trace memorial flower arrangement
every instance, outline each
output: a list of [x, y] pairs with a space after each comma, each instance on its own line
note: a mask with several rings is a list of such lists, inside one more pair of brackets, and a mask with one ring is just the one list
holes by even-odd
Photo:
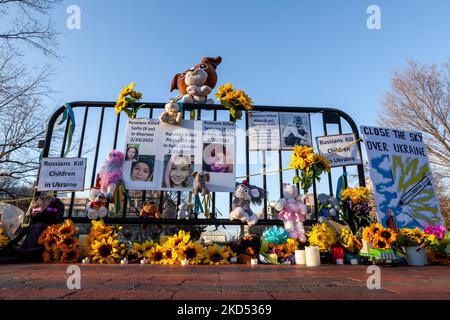
[[428, 246], [431, 242], [435, 240], [435, 235], [426, 233], [422, 231], [417, 227], [413, 229], [409, 228], [402, 228], [398, 233], [396, 244], [401, 247], [405, 247], [416, 246], [424, 247]]
[[429, 264], [438, 265], [450, 265], [450, 234], [445, 234], [440, 238], [436, 237], [430, 244], [427, 251], [427, 256]]
[[325, 222], [320, 224], [315, 224], [309, 234], [309, 242], [311, 246], [318, 246], [320, 250], [327, 250], [337, 243], [337, 238], [334, 230], [329, 227]]
[[134, 81], [127, 86], [123, 87], [122, 91], [119, 94], [117, 101], [115, 105], [115, 110], [118, 115], [122, 111], [126, 113], [128, 117], [133, 119], [137, 117], [136, 116], [138, 111], [143, 105], [138, 106], [136, 105], [142, 97], [142, 93], [138, 92], [134, 90], [135, 86]]
[[361, 228], [363, 228], [371, 224], [372, 220], [370, 216], [371, 207], [370, 202], [371, 197], [369, 192], [366, 187], [359, 187], [355, 188], [347, 188], [342, 191], [341, 195], [342, 207], [343, 209], [341, 218], [349, 225], [354, 232], [357, 232]]
[[218, 265], [229, 264], [230, 262], [230, 258], [235, 255], [229, 246], [220, 246], [217, 244], [216, 244], [208, 246], [205, 250], [203, 264]]
[[9, 238], [4, 234], [4, 231], [1, 227], [0, 229], [0, 249], [4, 248], [9, 242]]
[[37, 243], [44, 247], [43, 260], [46, 263], [67, 263], [78, 261], [79, 253], [78, 249], [79, 245], [79, 240], [73, 236], [77, 231], [73, 221], [67, 219], [62, 224], [52, 225], [46, 228], [39, 238]]
[[141, 243], [136, 242], [132, 244], [132, 248], [131, 249], [128, 253], [128, 257], [127, 257], [130, 262], [137, 262], [144, 258], [147, 258], [149, 251], [157, 245], [153, 240], [148, 240]]
[[228, 83], [219, 87], [217, 92], [215, 96], [219, 102], [229, 110], [231, 117], [233, 122], [242, 118], [242, 110], [252, 110], [254, 105], [252, 99], [242, 90], [234, 90], [233, 85], [234, 84]]
[[424, 230], [425, 233], [430, 235], [434, 235], [436, 239], [440, 240], [444, 238], [446, 233], [446, 229], [444, 226], [440, 226], [428, 225]]
[[358, 237], [354, 235], [353, 234], [349, 228], [344, 228], [341, 233], [339, 237], [339, 241], [341, 244], [348, 252], [353, 253], [356, 251], [354, 250], [359, 250], [362, 248], [362, 244]]
[[301, 188], [306, 195], [312, 185], [314, 179], [320, 182], [320, 175], [324, 172], [330, 172], [330, 168], [331, 169], [329, 160], [319, 154], [314, 153], [312, 148], [305, 146], [294, 146], [292, 155], [291, 156], [291, 161], [289, 164], [289, 168], [299, 170], [301, 171], [301, 176], [296, 175], [293, 180], [294, 184], [301, 182]]
[[390, 249], [391, 245], [395, 243], [397, 239], [397, 233], [393, 230], [389, 228], [384, 228], [380, 223], [374, 223], [364, 228], [362, 234], [362, 239], [373, 246], [373, 248], [378, 249]]
[[119, 233], [122, 229], [121, 225], [115, 228], [104, 224], [102, 220], [98, 221], [92, 220], [92, 224], [90, 232], [83, 245], [83, 254], [90, 259], [93, 263], [110, 264], [118, 263], [122, 258], [127, 257], [128, 250], [125, 243], [119, 240]]

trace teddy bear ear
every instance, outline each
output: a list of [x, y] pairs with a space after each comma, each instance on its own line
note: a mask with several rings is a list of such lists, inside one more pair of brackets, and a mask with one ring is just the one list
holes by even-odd
[[199, 173], [196, 171], [195, 170], [192, 174], [192, 176], [194, 179], [197, 175]]
[[171, 92], [176, 89], [178, 89], [177, 83], [178, 77], [180, 74], [181, 73], [177, 73], [174, 77], [171, 83], [170, 92]]
[[220, 64], [222, 60], [223, 59], [219, 56], [215, 57], [205, 57], [201, 59], [201, 63], [207, 63], [211, 64], [214, 68], [215, 70], [219, 64]]

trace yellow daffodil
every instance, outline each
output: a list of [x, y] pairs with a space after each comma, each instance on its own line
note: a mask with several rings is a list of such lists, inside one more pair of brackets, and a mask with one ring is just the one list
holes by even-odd
[[111, 264], [116, 263], [119, 258], [120, 247], [118, 241], [112, 237], [104, 238], [100, 241], [99, 240], [95, 240], [92, 245], [93, 256], [92, 261], [94, 262]]

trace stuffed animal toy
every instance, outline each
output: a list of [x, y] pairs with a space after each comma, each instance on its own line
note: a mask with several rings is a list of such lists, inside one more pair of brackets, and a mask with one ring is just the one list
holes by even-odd
[[107, 199], [112, 199], [117, 185], [122, 179], [122, 168], [124, 161], [124, 155], [121, 151], [113, 150], [108, 155], [106, 160], [100, 170], [98, 174], [98, 178], [100, 179], [100, 191], [104, 194]]
[[87, 217], [92, 220], [106, 217], [108, 213], [106, 206], [107, 200], [104, 194], [100, 190], [101, 186], [100, 185], [100, 180], [97, 174], [96, 185], [90, 189], [89, 200], [88, 204], [86, 206]]
[[250, 184], [245, 180], [241, 183], [237, 183], [235, 188], [234, 197], [232, 205], [232, 210], [230, 213], [230, 220], [240, 220], [247, 223], [250, 227], [257, 223], [258, 219], [257, 215], [252, 212], [250, 205], [251, 203], [261, 205], [263, 200], [267, 194], [265, 190]]
[[216, 69], [223, 59], [220, 57], [203, 57], [200, 63], [187, 70], [182, 73], [179, 73], [175, 75], [172, 81], [170, 89], [171, 93], [174, 89], [178, 89], [183, 103], [205, 103], [212, 104], [214, 103], [212, 99], [207, 99], [207, 95], [211, 93], [217, 82], [217, 76]]
[[257, 259], [260, 251], [261, 245], [261, 241], [259, 237], [255, 235], [250, 234], [243, 237], [239, 242], [237, 248], [233, 250], [238, 254], [237, 258], [237, 262], [241, 264], [251, 264], [251, 259]]
[[194, 186], [192, 190], [193, 194], [197, 197], [199, 193], [203, 196], [204, 196], [210, 193], [206, 186], [206, 182], [209, 182], [210, 178], [210, 177], [209, 173], [198, 172], [196, 171], [192, 173], [192, 177], [194, 178]]
[[306, 237], [303, 222], [305, 221], [307, 212], [307, 208], [304, 202], [305, 197], [299, 195], [297, 187], [294, 185], [284, 183], [283, 186], [283, 197], [275, 203], [274, 207], [279, 213], [278, 218], [284, 222], [284, 227], [289, 234], [290, 238], [297, 239], [301, 242], [306, 242]]
[[178, 125], [181, 123], [182, 119], [182, 114], [183, 113], [179, 112], [179, 107], [177, 103], [173, 101], [169, 101], [165, 106], [165, 112], [162, 113], [159, 118], [162, 123], [164, 123], [174, 125]]
[[189, 204], [187, 203], [181, 203], [179, 206], [179, 210], [177, 213], [177, 219], [181, 220], [184, 219], [188, 220], [190, 216], [189, 209]]
[[144, 202], [144, 203], [140, 211], [140, 216], [143, 218], [153, 218], [160, 219], [162, 216], [160, 212], [159, 211], [159, 206], [154, 202]]

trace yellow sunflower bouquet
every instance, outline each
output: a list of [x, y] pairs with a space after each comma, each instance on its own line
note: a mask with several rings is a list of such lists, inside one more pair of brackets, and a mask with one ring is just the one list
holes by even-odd
[[426, 233], [422, 231], [417, 227], [413, 229], [409, 228], [404, 228], [399, 231], [396, 242], [399, 246], [403, 247], [416, 246], [424, 247], [428, 245], [435, 240], [435, 235]]
[[115, 105], [115, 110], [118, 115], [122, 111], [126, 113], [128, 117], [133, 119], [137, 117], [136, 116], [138, 111], [143, 105], [137, 106], [136, 103], [139, 102], [142, 97], [142, 93], [138, 92], [134, 90], [135, 86], [134, 81], [127, 86], [123, 87], [122, 91], [119, 94], [117, 101]]
[[372, 244], [373, 248], [378, 249], [390, 249], [392, 245], [396, 242], [397, 238], [397, 233], [393, 230], [389, 228], [384, 228], [380, 223], [374, 223], [369, 226], [364, 228], [362, 234], [362, 239], [368, 243]]
[[220, 265], [229, 264], [230, 262], [230, 258], [234, 256], [236, 256], [235, 255], [230, 247], [223, 245], [225, 246], [220, 246], [217, 244], [216, 244], [206, 247], [204, 257], [203, 263], [205, 264], [216, 265]]
[[296, 175], [293, 180], [294, 184], [301, 182], [301, 187], [306, 195], [312, 185], [314, 179], [320, 182], [320, 175], [324, 172], [330, 172], [331, 168], [329, 160], [319, 154], [313, 153], [313, 148], [306, 146], [294, 146], [292, 155], [291, 156], [291, 161], [289, 164], [289, 168], [293, 169], [300, 170], [301, 176]]
[[8, 236], [4, 234], [4, 231], [1, 227], [0, 230], [0, 249], [4, 248], [9, 242], [9, 240]]
[[228, 83], [219, 87], [217, 92], [215, 96], [219, 102], [229, 110], [231, 116], [231, 120], [234, 122], [242, 118], [242, 110], [248, 110], [246, 111], [252, 110], [254, 105], [252, 99], [242, 90], [234, 90], [233, 85], [234, 84]]
[[122, 229], [121, 225], [115, 228], [104, 224], [103, 220], [98, 221], [92, 220], [92, 224], [90, 232], [83, 245], [83, 255], [89, 257], [93, 263], [110, 264], [118, 263], [123, 258], [127, 256], [128, 250], [125, 244], [119, 240], [119, 233]]
[[79, 240], [73, 236], [76, 232], [76, 228], [72, 220], [67, 219], [61, 224], [49, 226], [40, 236], [37, 243], [44, 246], [43, 261], [47, 263], [69, 263], [78, 261], [79, 253], [78, 249], [79, 245]]
[[311, 232], [309, 234], [309, 242], [311, 246], [318, 246], [320, 250], [328, 250], [337, 243], [337, 238], [334, 230], [329, 227], [325, 222], [320, 224], [315, 224], [312, 228]]

